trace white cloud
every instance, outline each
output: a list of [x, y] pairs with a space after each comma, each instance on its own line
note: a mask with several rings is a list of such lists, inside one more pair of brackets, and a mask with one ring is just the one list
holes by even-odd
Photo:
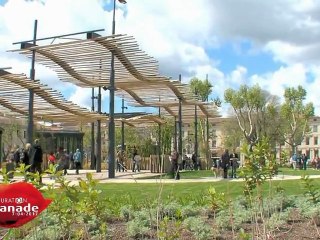
[[[78, 104], [90, 110], [91, 110], [92, 102], [92, 90], [91, 88], [87, 88], [75, 87], [75, 91], [73, 93], [70, 97], [69, 100]], [[109, 95], [109, 91], [103, 91], [101, 88], [101, 96], [103, 102]], [[95, 111], [97, 111], [97, 100], [96, 98], [98, 94], [98, 88], [95, 88], [94, 93], [95, 100], [94, 101], [95, 107]]]
[[[261, 86], [272, 93], [282, 96], [285, 86], [305, 85], [311, 100], [317, 100], [316, 85], [320, 80], [319, 67], [320, 63], [318, 53], [320, 49], [318, 42], [320, 35], [319, 27], [320, 21], [320, 1], [310, 0], [257, 1], [253, 0], [219, 0], [215, 1], [207, 0], [190, 1], [178, 0], [128, 0], [126, 5], [117, 4], [116, 19], [116, 33], [123, 33], [134, 36], [143, 50], [159, 61], [160, 73], [176, 79], [180, 73], [185, 81], [194, 76], [204, 79], [207, 73], [214, 87], [214, 95], [223, 98], [223, 91], [230, 87], [237, 87], [244, 82], [248, 84], [258, 82]], [[34, 19], [38, 19], [38, 37], [44, 37], [96, 29], [105, 28], [105, 34], [111, 34], [112, 16], [112, 11], [105, 11], [102, 6], [111, 0], [55, 0], [37, 1], [9, 0], [4, 6], [0, 6], [0, 61], [5, 67], [9, 66], [13, 67], [12, 71], [29, 75], [31, 61], [17, 54], [4, 52], [19, 46], [13, 46], [12, 42], [32, 39]], [[254, 48], [254, 53], [265, 52], [271, 53], [272, 57], [283, 66], [273, 72], [269, 71], [258, 75], [248, 76], [248, 66], [244, 67], [239, 63], [231, 72], [224, 72], [217, 67], [227, 63], [210, 55], [210, 50], [218, 48], [226, 40], [236, 45], [243, 40], [249, 42]], [[82, 106], [91, 107], [91, 90], [85, 90], [76, 88], [57, 80], [55, 73], [45, 67], [36, 65], [36, 77], [53, 88], [67, 93], [69, 98]], [[307, 76], [311, 72], [314, 76], [313, 83], [307, 82]]]

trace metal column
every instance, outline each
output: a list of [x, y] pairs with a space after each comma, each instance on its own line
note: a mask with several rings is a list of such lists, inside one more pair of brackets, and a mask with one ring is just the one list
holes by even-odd
[[[179, 99], [179, 109], [178, 118], [179, 116], [178, 120], [179, 128], [178, 126], [179, 132], [179, 139], [178, 148], [178, 152], [180, 156], [180, 159], [183, 160], [183, 156], [182, 139], [182, 96], [180, 96]], [[179, 80], [181, 84], [181, 74], [179, 74]]]
[[[111, 50], [111, 69], [110, 76], [109, 97], [109, 119], [108, 138], [109, 142], [108, 151], [108, 177], [111, 178], [115, 178], [115, 133], [114, 112], [114, 103], [115, 93], [114, 95], [115, 89], [115, 79], [114, 58], [114, 52], [115, 51]], [[116, 0], [114, 0], [113, 3], [113, 12], [112, 31], [112, 35], [116, 34], [115, 33], [115, 16]]]
[[[161, 154], [162, 154], [161, 149], [161, 134], [162, 134], [161, 132], [162, 128], [161, 130], [161, 125], [159, 122], [158, 128], [159, 132], [158, 130], [158, 154], [160, 166], [159, 165], [158, 163], [158, 172], [164, 172], [164, 167], [163, 160]], [[158, 112], [159, 119], [161, 116], [161, 107], [159, 107]], [[159, 101], [160, 103], [160, 99], [159, 97]]]
[[[206, 120], [206, 154], [207, 152], [206, 157], [207, 157], [206, 164], [206, 168], [208, 171], [210, 164], [209, 166], [209, 161], [211, 164], [211, 158], [210, 158], [211, 156], [209, 146], [209, 118], [207, 113]], [[209, 94], [207, 97], [207, 104], [209, 101]], [[208, 74], [206, 74], [206, 79], [208, 82]]]
[[[28, 114], [28, 118], [27, 137], [27, 141], [28, 143], [32, 143], [33, 141], [33, 126], [34, 128], [33, 113], [34, 95], [33, 89], [29, 89], [29, 99]], [[35, 50], [32, 50], [31, 66], [30, 73], [30, 79], [33, 81], [35, 78]], [[34, 25], [33, 44], [34, 45], [36, 45], [37, 27], [37, 20], [35, 20]]]
[[[194, 137], [195, 135], [195, 141], [194, 150], [196, 158], [197, 166], [197, 170], [199, 166], [198, 167], [199, 163], [198, 165], [198, 130], [197, 132], [198, 128], [197, 130], [198, 123], [197, 114], [197, 105], [195, 105], [195, 121], [194, 123], [195, 133]], [[196, 90], [196, 94], [197, 96], [197, 92]]]
[[[97, 151], [96, 168], [96, 172], [101, 172], [101, 120], [98, 120], [97, 123]], [[98, 92], [98, 113], [101, 114], [101, 88], [99, 85]]]
[[[124, 151], [125, 149], [125, 141], [124, 139], [125, 135], [124, 131], [125, 125], [124, 127], [124, 122], [121, 122], [121, 150]], [[124, 106], [124, 98], [122, 98], [122, 118], [124, 115], [124, 109], [126, 109], [128, 108]]]
[[[95, 156], [95, 147], [94, 130], [94, 122], [92, 122], [91, 125], [91, 160], [90, 169], [96, 169]], [[94, 112], [94, 98], [95, 100], [94, 92], [94, 88], [92, 88], [92, 102], [91, 111]]]

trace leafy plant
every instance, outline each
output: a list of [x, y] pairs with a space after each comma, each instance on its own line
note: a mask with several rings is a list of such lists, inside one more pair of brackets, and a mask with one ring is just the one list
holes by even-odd
[[151, 225], [152, 219], [150, 219], [150, 216], [148, 211], [142, 210], [134, 213], [134, 218], [130, 221], [127, 224], [127, 228], [128, 234], [130, 237], [134, 237], [143, 238], [151, 228]]
[[239, 232], [238, 239], [241, 240], [251, 240], [252, 238], [251, 234], [245, 232], [245, 231], [242, 227]]
[[305, 192], [306, 193], [304, 193], [308, 200], [312, 202], [312, 203], [316, 203], [320, 202], [320, 192], [318, 188], [313, 183], [313, 179], [309, 179], [311, 178], [307, 175], [305, 175], [301, 177], [302, 182], [304, 186]]
[[171, 240], [180, 239], [181, 232], [180, 234], [181, 228], [181, 222], [180, 220], [174, 221], [171, 227], [170, 228], [170, 224], [172, 221], [170, 223], [170, 221], [169, 217], [165, 216], [160, 223], [158, 235], [159, 239], [164, 240]]
[[210, 209], [213, 213], [214, 214], [213, 216], [215, 219], [216, 212], [220, 210], [224, 209], [228, 206], [228, 202], [227, 201], [224, 193], [218, 193], [214, 187], [210, 187], [208, 191], [207, 199], [209, 203]]
[[252, 194], [252, 191], [258, 187], [258, 197], [262, 198], [261, 193], [261, 187], [264, 182], [268, 179], [272, 178], [273, 175], [276, 174], [278, 166], [277, 166], [273, 152], [271, 151], [271, 147], [269, 143], [267, 138], [263, 138], [262, 140], [257, 143], [255, 147], [251, 149], [247, 143], [242, 146], [242, 152], [245, 156], [245, 162], [244, 167], [240, 168], [240, 176], [244, 178], [245, 182], [245, 186], [244, 193], [247, 197]]
[[201, 218], [197, 217], [190, 217], [186, 219], [185, 219], [183, 223], [184, 226], [193, 233], [196, 239], [201, 240], [211, 239], [212, 237], [212, 228], [207, 224]]

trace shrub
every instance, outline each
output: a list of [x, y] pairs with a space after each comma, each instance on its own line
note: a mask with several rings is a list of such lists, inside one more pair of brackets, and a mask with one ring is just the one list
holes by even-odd
[[185, 219], [183, 223], [184, 226], [190, 231], [191, 231], [198, 240], [203, 240], [212, 239], [212, 234], [213, 236], [212, 227], [205, 223], [205, 221], [199, 217], [190, 217], [186, 219]]

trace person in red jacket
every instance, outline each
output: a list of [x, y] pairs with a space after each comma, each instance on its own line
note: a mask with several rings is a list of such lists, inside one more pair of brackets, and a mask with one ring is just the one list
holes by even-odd
[[54, 165], [56, 161], [56, 159], [53, 152], [50, 152], [48, 159], [48, 166], [52, 165], [50, 164]]

